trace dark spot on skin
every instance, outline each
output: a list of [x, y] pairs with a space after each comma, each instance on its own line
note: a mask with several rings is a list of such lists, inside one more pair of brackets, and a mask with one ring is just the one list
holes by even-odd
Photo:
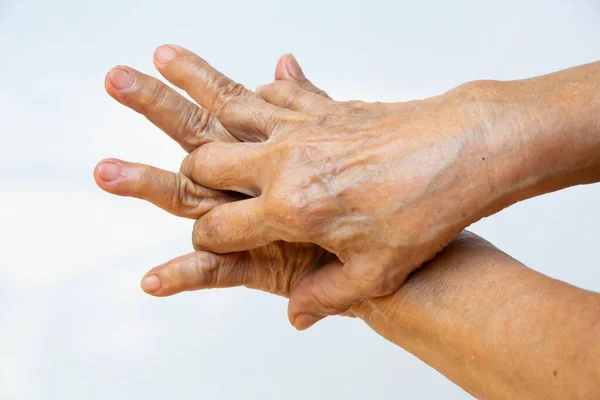
[[553, 372], [554, 377], [557, 377], [558, 373], [557, 369], [556, 371], [555, 369]]
[[485, 161], [485, 157], [482, 157], [482, 160]]

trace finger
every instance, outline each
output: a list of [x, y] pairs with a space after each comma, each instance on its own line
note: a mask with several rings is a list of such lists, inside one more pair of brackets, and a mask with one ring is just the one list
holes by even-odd
[[157, 69], [167, 80], [188, 93], [201, 106], [210, 111], [215, 111], [233, 97], [242, 96], [256, 97], [254, 92], [249, 91], [242, 85], [233, 81], [214, 68], [199, 56], [183, 48], [172, 45], [166, 45], [158, 48], [154, 55], [154, 62]]
[[219, 191], [204, 188], [195, 184], [184, 175], [163, 170], [142, 164], [131, 163], [115, 159], [108, 159], [100, 162], [95, 168], [94, 177], [99, 187], [108, 192], [117, 195], [137, 198], [145, 200], [177, 216], [196, 219], [220, 204], [236, 200], [234, 197]]
[[292, 54], [285, 54], [278, 61], [275, 72], [275, 80], [281, 80], [291, 82], [296, 84], [305, 90], [319, 95], [326, 98], [331, 98], [327, 93], [316, 86], [306, 78], [302, 69], [296, 59]]
[[115, 99], [124, 105], [143, 115], [181, 145], [185, 150], [189, 152], [206, 143], [215, 141], [228, 142], [238, 142], [223, 126], [218, 119], [211, 113], [199, 107], [157, 79], [128, 67], [119, 66], [112, 69], [106, 76], [105, 85], [107, 92]]
[[328, 112], [334, 107], [334, 103], [329, 99], [315, 93], [305, 90], [294, 83], [283, 81], [275, 81], [270, 84], [257, 88], [257, 94], [267, 102], [280, 107], [296, 111], [306, 112], [316, 114], [320, 114]]
[[336, 315], [344, 313], [353, 305], [368, 298], [388, 295], [398, 289], [407, 276], [400, 272], [396, 274], [381, 274], [381, 268], [353, 268], [350, 263], [343, 264], [339, 261], [335, 261], [319, 269], [313, 271], [301, 280], [291, 296], [288, 308], [288, 317], [293, 326], [299, 330], [305, 330], [328, 315]]
[[279, 130], [283, 130], [308, 124], [316, 121], [316, 117], [308, 114], [304, 114], [275, 106], [260, 99], [254, 99], [238, 97], [231, 100], [224, 105], [216, 114], [218, 118], [231, 134], [241, 141], [245, 142], [256, 141], [265, 141]]
[[221, 190], [232, 190], [252, 196], [257, 196], [262, 192], [261, 175], [262, 167], [269, 162], [268, 154], [265, 150], [264, 143], [209, 143], [194, 151], [183, 160], [180, 171], [201, 186]]
[[185, 291], [216, 288], [243, 286], [282, 296], [289, 297], [290, 291], [305, 272], [316, 265], [320, 265], [325, 254], [324, 250], [311, 244], [305, 244], [281, 242], [250, 251], [224, 254], [220, 255], [213, 253], [199, 251], [180, 257], [154, 268], [144, 275], [141, 285], [143, 290], [156, 296], [166, 296]]
[[264, 214], [262, 211], [261, 198], [251, 198], [245, 200], [224, 204], [214, 208], [196, 221], [193, 231], [193, 242], [195, 250], [204, 250], [219, 253], [225, 253], [248, 250], [263, 246], [280, 239], [272, 229], [268, 229]]
[[173, 295], [181, 292], [214, 288], [223, 288], [241, 286], [245, 284], [246, 277], [251, 271], [247, 268], [251, 266], [247, 253], [237, 253], [221, 255], [202, 251], [197, 251], [174, 259], [149, 271], [142, 279], [141, 286], [146, 293], [160, 297]]

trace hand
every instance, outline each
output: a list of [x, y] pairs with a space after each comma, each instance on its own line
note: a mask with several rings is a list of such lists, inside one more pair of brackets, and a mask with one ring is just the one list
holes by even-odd
[[[309, 271], [331, 261], [335, 260], [335, 256], [313, 244], [289, 243], [279, 241], [257, 249], [221, 255], [203, 251], [197, 251], [175, 259], [148, 272], [142, 281], [142, 289], [153, 296], [168, 296], [184, 291], [241, 286], [257, 289], [282, 296], [288, 297], [302, 277]], [[194, 219], [203, 214], [208, 204], [230, 201], [226, 195], [215, 191], [209, 196], [205, 196], [206, 190], [178, 174], [143, 165], [114, 160], [126, 173], [123, 177], [111, 182], [110, 190], [114, 193], [145, 199], [173, 214]]]
[[[230, 80], [195, 54], [176, 46], [169, 45], [159, 47], [155, 52], [154, 63], [158, 71], [168, 80], [188, 93], [198, 104], [193, 103], [159, 80], [126, 66], [116, 66], [105, 77], [105, 87], [109, 95], [122, 104], [141, 114], [181, 145], [188, 153], [209, 142], [240, 142], [221, 123], [217, 115], [222, 105], [232, 98], [239, 96], [257, 98], [255, 93]], [[195, 185], [184, 174], [157, 173], [156, 169], [145, 165], [128, 163], [117, 159], [107, 159], [100, 162], [94, 172], [95, 181], [104, 190], [116, 195], [136, 197], [149, 200], [167, 211], [184, 217], [199, 216], [219, 204], [243, 198], [234, 192], [225, 193]], [[306, 79], [299, 65], [290, 53], [279, 58], [275, 71], [275, 78], [291, 82], [308, 91], [327, 97], [329, 96]], [[145, 191], [153, 188], [142, 180], [158, 178], [167, 179], [179, 188], [175, 193], [164, 193], [161, 198], [155, 193]], [[175, 62], [165, 65], [161, 62], [174, 54], [180, 55]], [[247, 137], [251, 141], [258, 141], [261, 137]], [[185, 204], [193, 204], [198, 209], [191, 209]], [[181, 209], [172, 208], [180, 203]]]
[[[229, 80], [200, 58], [185, 50], [174, 46], [163, 46], [157, 50], [154, 58], [157, 69], [170, 81], [186, 91], [202, 108], [191, 102], [158, 80], [127, 67], [116, 67], [108, 74], [105, 82], [108, 93], [116, 100], [142, 114], [179, 143], [184, 149], [191, 151], [206, 143], [217, 141], [226, 142], [237, 142], [244, 131], [243, 125], [237, 128], [237, 138], [221, 122], [218, 115], [227, 101], [237, 96], [255, 98], [254, 94], [240, 85]], [[184, 175], [171, 173], [140, 164], [133, 164], [110, 158], [100, 163], [95, 174], [96, 180], [103, 189], [115, 194], [143, 198], [176, 215], [197, 218], [217, 205], [240, 199], [233, 194], [205, 188], [195, 184]], [[324, 98], [329, 98], [327, 94], [307, 80], [300, 67], [291, 55], [281, 57], [276, 67], [275, 78], [292, 82], [299, 88], [319, 95]], [[397, 105], [374, 104], [372, 109], [384, 111]], [[298, 320], [293, 315], [291, 321], [303, 329], [302, 319]], [[240, 138], [247, 140], [259, 140], [265, 137], [245, 137]], [[172, 55], [179, 55], [165, 65], [164, 61]], [[164, 293], [172, 293], [163, 286]], [[371, 105], [360, 103], [365, 108]], [[165, 189], [153, 187], [163, 185]], [[166, 188], [177, 188], [177, 190], [166, 190]], [[319, 249], [315, 254], [324, 252]]]
[[343, 312], [361, 299], [386, 295], [395, 291], [413, 270], [432, 257], [464, 228], [496, 207], [496, 167], [493, 163], [494, 150], [488, 141], [491, 127], [496, 123], [504, 123], [502, 110], [493, 104], [496, 99], [495, 82], [481, 82], [464, 85], [443, 95], [420, 101], [398, 104], [337, 102], [285, 82], [275, 82], [260, 89], [259, 95], [270, 104], [254, 98], [238, 97], [230, 100], [219, 109], [220, 122], [237, 137], [250, 133], [265, 141], [258, 143], [211, 143], [197, 149], [185, 159], [180, 170], [196, 183], [215, 189], [236, 191], [257, 197], [218, 206], [200, 218], [194, 228], [195, 249], [221, 253], [240, 251], [262, 246], [278, 240], [315, 243], [336, 255], [343, 263], [327, 265], [308, 276], [293, 294], [290, 304], [290, 318], [293, 322], [300, 314], [307, 325], [294, 323], [305, 328], [325, 316]]
[[[182, 63], [165, 71], [164, 75], [177, 82], [199, 102], [210, 109], [200, 108], [158, 80], [128, 67], [117, 67], [110, 71], [105, 82], [108, 93], [118, 101], [143, 115], [181, 144], [184, 149], [192, 150], [205, 143], [213, 141], [239, 141], [220, 124], [215, 114], [218, 110], [219, 99], [226, 99], [231, 91], [243, 96], [254, 96], [251, 92], [225, 78], [198, 57], [178, 48], [186, 56], [189, 63]], [[183, 291], [214, 287], [246, 286], [289, 297], [290, 291], [308, 270], [319, 267], [322, 263], [333, 261], [336, 257], [315, 245], [278, 242], [259, 249], [234, 254], [220, 255], [204, 252], [196, 252], [174, 260], [149, 272], [143, 280], [142, 286], [145, 291], [156, 296], [168, 296]], [[110, 193], [144, 199], [177, 216], [196, 219], [216, 205], [239, 199], [235, 194], [208, 189], [195, 184], [184, 175], [163, 170], [146, 165], [132, 163], [115, 159], [108, 159], [99, 163], [94, 175], [99, 186]], [[276, 79], [285, 79], [305, 89], [327, 97], [326, 93], [320, 90], [304, 77], [302, 70], [291, 55], [283, 55], [277, 64], [275, 75]], [[205, 84], [202, 95], [194, 91], [208, 79], [213, 85]], [[160, 63], [156, 67], [162, 72]]]

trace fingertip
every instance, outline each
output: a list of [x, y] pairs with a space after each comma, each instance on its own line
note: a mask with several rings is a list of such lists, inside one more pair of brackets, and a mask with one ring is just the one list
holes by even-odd
[[118, 160], [114, 159], [106, 159], [99, 162], [96, 166], [94, 170], [94, 177], [97, 183], [101, 185], [104, 189], [104, 185], [109, 184], [113, 184], [120, 179], [124, 177], [124, 172], [122, 162]]
[[105, 80], [105, 86], [107, 90], [111, 94], [111, 90], [122, 91], [126, 90], [132, 87], [135, 81], [135, 74], [133, 70], [125, 66], [120, 65], [112, 68], [107, 74]]
[[155, 49], [153, 57], [156, 66], [163, 66], [167, 64], [173, 60], [177, 55], [180, 48], [177, 46], [169, 44], [165, 44], [160, 46]]
[[302, 69], [293, 54], [289, 53], [290, 54], [286, 54], [285, 61], [286, 69], [288, 74], [296, 81], [305, 81], [306, 78]]
[[154, 274], [149, 274], [144, 276], [140, 283], [141, 288], [145, 293], [153, 295], [159, 291], [161, 287], [161, 282], [158, 276]]
[[286, 64], [287, 66], [287, 58], [289, 57], [290, 53], [286, 53], [280, 57], [276, 65], [275, 72], [274, 76], [275, 80], [290, 80], [289, 73], [288, 75]]
[[323, 316], [317, 316], [309, 314], [300, 314], [293, 319], [292, 324], [297, 331], [302, 331], [307, 329], [311, 327], [324, 318]]

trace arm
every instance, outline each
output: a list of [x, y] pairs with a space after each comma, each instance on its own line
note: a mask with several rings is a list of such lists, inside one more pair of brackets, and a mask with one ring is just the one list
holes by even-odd
[[396, 293], [387, 297], [368, 300], [356, 307], [353, 312], [379, 334], [410, 352], [439, 371], [474, 396], [485, 399], [600, 399], [600, 295], [586, 291], [547, 277], [529, 269], [475, 235], [463, 234], [433, 260], [412, 275]]
[[215, 189], [232, 190], [258, 197], [239, 202], [213, 201], [194, 226], [195, 248], [220, 253], [248, 250], [279, 240], [315, 243], [335, 254], [345, 263], [343, 268], [322, 269], [311, 285], [295, 291], [289, 316], [298, 329], [305, 329], [326, 315], [341, 313], [362, 299], [394, 293], [412, 271], [435, 254], [472, 222], [526, 198], [578, 184], [596, 182], [600, 177], [600, 108], [600, 63], [585, 65], [541, 77], [511, 82], [478, 81], [465, 84], [440, 96], [404, 103], [390, 104], [334, 101], [306, 80], [296, 62], [288, 56], [278, 64], [278, 81], [261, 88], [259, 94], [267, 103], [221, 74], [199, 57], [178, 46], [163, 46], [156, 51], [155, 64], [163, 76], [189, 93], [206, 111], [196, 106], [159, 82], [129, 69], [130, 79], [116, 79], [115, 69], [107, 81], [108, 92], [119, 101], [142, 113], [191, 152], [182, 165], [184, 181]]
[[485, 137], [490, 152], [485, 156], [490, 177], [488, 193], [489, 199], [473, 217], [473, 221], [489, 215], [503, 208], [528, 198], [576, 185], [600, 182], [600, 61], [535, 78], [506, 82], [484, 81], [471, 83], [471, 100], [482, 112], [484, 120], [489, 120], [491, 125]]
[[600, 62], [536, 78], [510, 82], [481, 81], [468, 83], [439, 96], [395, 106], [371, 106], [358, 102], [337, 102], [306, 91], [288, 82], [275, 82], [261, 89], [259, 94], [271, 104], [239, 97], [224, 105], [219, 116], [224, 126], [234, 126], [242, 119], [269, 139], [263, 143], [209, 144], [191, 153], [182, 165], [182, 171], [195, 182], [215, 189], [238, 190], [258, 197], [244, 203], [220, 205], [198, 219], [194, 229], [194, 243], [197, 249], [220, 252], [248, 250], [278, 240], [315, 243], [338, 256], [344, 264], [344, 269], [323, 269], [311, 286], [296, 291], [291, 299], [290, 316], [298, 329], [305, 329], [327, 315], [342, 313], [361, 299], [386, 296], [396, 291], [410, 273], [432, 257], [470, 224], [518, 201], [573, 185], [596, 182], [600, 175]]
[[[535, 273], [476, 237], [463, 235], [435, 258], [409, 277], [405, 285], [389, 296], [362, 302], [352, 310], [380, 334], [418, 356], [465, 389], [483, 398], [597, 398], [600, 351], [597, 342], [600, 306], [597, 294], [584, 291]], [[577, 79], [597, 76], [598, 66], [593, 64], [546, 77], [514, 83], [477, 83], [478, 90], [487, 85], [487, 91], [471, 91], [474, 85], [464, 88], [476, 104], [504, 104], [506, 113], [515, 112], [515, 122], [501, 130], [509, 140], [511, 132], [522, 132], [525, 153], [509, 145], [504, 154], [498, 145], [489, 160], [505, 168], [497, 168], [498, 191], [514, 184], [530, 191], [512, 192], [514, 201], [565, 186], [599, 180], [593, 156], [598, 138], [594, 126], [594, 81], [575, 83]], [[145, 276], [143, 288], [155, 296], [171, 295], [182, 291], [242, 285], [287, 296], [318, 262], [331, 261], [331, 256], [315, 246], [278, 243], [254, 251], [220, 255], [198, 251], [155, 268]], [[233, 200], [222, 194], [199, 187], [184, 176], [144, 166], [113, 160], [112, 165], [122, 171], [106, 180], [103, 172], [115, 172], [113, 168], [96, 170], [96, 179], [103, 188], [112, 193], [146, 199], [174, 214], [195, 219], [216, 205]], [[176, 130], [186, 126], [185, 112], [179, 118], [175, 110], [186, 110], [184, 100], [165, 89], [143, 90], [159, 83], [137, 74], [135, 90], [117, 94], [119, 100], [142, 112], [188, 149], [198, 142], [193, 135], [183, 135]], [[510, 85], [514, 103], [533, 108], [528, 114], [505, 99]], [[511, 164], [510, 151], [532, 156]], [[535, 172], [554, 172], [553, 179], [531, 178]], [[532, 134], [534, 126], [547, 126], [547, 130]], [[491, 144], [510, 144], [511, 140], [497, 141], [495, 136]], [[575, 85], [581, 92], [567, 97]], [[388, 105], [375, 105], [374, 109], [386, 109]], [[155, 93], [161, 93], [166, 99], [156, 98]], [[481, 112], [487, 107], [473, 107]]]

